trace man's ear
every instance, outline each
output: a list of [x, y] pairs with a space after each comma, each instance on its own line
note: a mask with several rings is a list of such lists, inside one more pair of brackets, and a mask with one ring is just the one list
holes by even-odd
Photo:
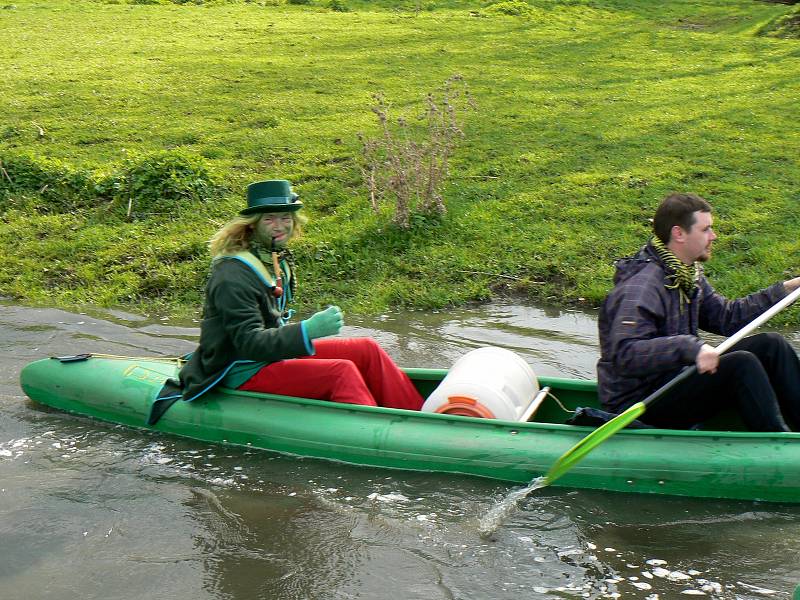
[[670, 236], [670, 241], [682, 243], [685, 239], [686, 233], [679, 225], [674, 225], [670, 231], [671, 235]]

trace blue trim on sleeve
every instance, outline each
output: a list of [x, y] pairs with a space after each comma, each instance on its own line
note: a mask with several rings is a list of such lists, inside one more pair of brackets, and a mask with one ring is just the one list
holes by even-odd
[[314, 355], [315, 351], [314, 347], [307, 333], [306, 329], [306, 325], [305, 321], [301, 321], [300, 324], [304, 343], [309, 355]]

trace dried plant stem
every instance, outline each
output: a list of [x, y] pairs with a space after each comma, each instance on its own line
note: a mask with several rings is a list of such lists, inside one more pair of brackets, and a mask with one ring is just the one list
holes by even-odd
[[377, 213], [381, 199], [388, 198], [394, 201], [394, 222], [401, 227], [409, 227], [412, 213], [426, 215], [445, 214], [446, 208], [441, 191], [449, 173], [449, 160], [457, 141], [465, 136], [458, 122], [458, 113], [475, 107], [461, 76], [454, 75], [445, 82], [440, 100], [432, 93], [427, 94], [425, 111], [420, 119], [426, 125], [422, 135], [403, 118], [392, 121], [389, 116], [389, 105], [382, 93], [374, 93], [375, 106], [371, 109], [379, 120], [380, 138], [368, 139], [359, 133], [363, 156], [361, 172], [370, 195], [371, 206]]
[[0, 170], [7, 180], [13, 185], [13, 181], [4, 167], [2, 161], [0, 161]]

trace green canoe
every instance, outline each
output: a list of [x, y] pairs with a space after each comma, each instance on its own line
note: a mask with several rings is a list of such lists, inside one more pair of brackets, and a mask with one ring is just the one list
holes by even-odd
[[[176, 402], [153, 428], [145, 425], [152, 400], [166, 377], [176, 376], [177, 363], [164, 360], [92, 357], [87, 360], [65, 363], [50, 358], [28, 364], [21, 372], [21, 387], [33, 401], [59, 409], [112, 422], [207, 441], [254, 447], [293, 455], [335, 460], [359, 465], [421, 471], [464, 474], [522, 483], [544, 474], [560, 456], [592, 430], [563, 424], [569, 415], [550, 397], [530, 421], [525, 423], [331, 403], [323, 401], [251, 393], [218, 388], [193, 403]], [[800, 433], [760, 433], [714, 430], [680, 431], [653, 429], [625, 430], [610, 438], [555, 483], [559, 486], [631, 492], [783, 502], [800, 502]], [[595, 382], [542, 377], [539, 384], [548, 386], [564, 407], [597, 406]], [[430, 393], [447, 373], [439, 369], [406, 369], [424, 396]]]

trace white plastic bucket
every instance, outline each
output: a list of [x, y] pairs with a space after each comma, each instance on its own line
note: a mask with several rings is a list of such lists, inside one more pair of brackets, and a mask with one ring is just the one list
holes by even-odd
[[524, 359], [512, 351], [496, 347], [482, 347], [469, 352], [456, 361], [440, 384], [428, 398], [421, 411], [518, 421], [539, 391], [538, 381], [533, 370]]

